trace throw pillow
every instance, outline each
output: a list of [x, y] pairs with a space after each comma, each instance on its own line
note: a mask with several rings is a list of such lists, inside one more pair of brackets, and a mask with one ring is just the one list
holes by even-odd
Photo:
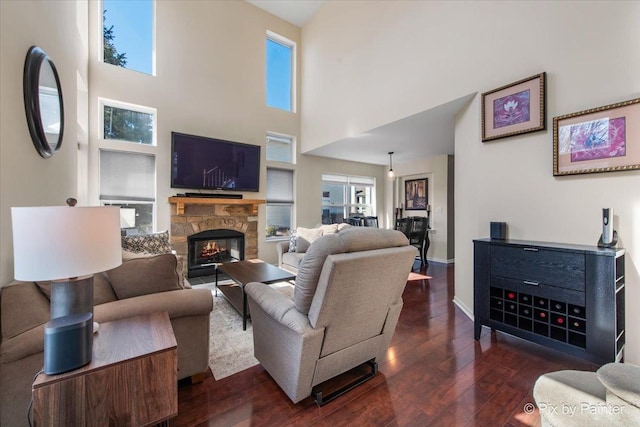
[[167, 230], [162, 232], [149, 234], [126, 236], [122, 237], [122, 248], [127, 251], [131, 252], [140, 253], [165, 254], [171, 252], [171, 247], [169, 243], [169, 234]]
[[295, 230], [291, 232], [289, 243], [289, 247], [288, 252], [296, 252], [297, 240], [297, 235]]
[[322, 229], [318, 228], [306, 229], [308, 228], [298, 227], [296, 231], [297, 236], [296, 243], [296, 252], [300, 253], [307, 252], [308, 249], [312, 242], [323, 235]]
[[336, 233], [338, 230], [338, 224], [330, 224], [326, 225], [322, 225], [318, 228], [322, 229], [323, 235], [332, 234]]
[[118, 299], [128, 298], [155, 293], [182, 289], [180, 288], [178, 274], [176, 273], [177, 259], [173, 254], [169, 253], [149, 257], [135, 258], [124, 261], [122, 265], [114, 269], [107, 271], [107, 275], [114, 291]]
[[347, 223], [341, 223], [339, 224], [338, 225], [338, 232], [342, 231], [343, 230], [347, 229], [351, 227], [351, 225]]
[[[184, 261], [184, 257], [177, 255], [175, 251], [171, 251], [172, 254], [176, 256], [177, 260], [176, 272], [179, 278], [179, 284], [181, 288], [191, 288], [190, 284], [184, 280], [183, 273]], [[131, 259], [138, 258], [146, 258], [155, 256], [159, 254], [144, 252], [133, 252], [122, 249], [122, 258], [123, 262]]]

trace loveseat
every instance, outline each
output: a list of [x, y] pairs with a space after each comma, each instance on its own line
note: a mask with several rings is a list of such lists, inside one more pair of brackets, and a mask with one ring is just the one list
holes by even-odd
[[291, 272], [297, 274], [300, 263], [312, 242], [325, 235], [334, 234], [351, 227], [350, 224], [342, 223], [340, 224], [333, 224], [323, 225], [313, 228], [308, 228], [298, 227], [292, 234], [290, 240], [278, 242], [276, 246], [278, 257], [278, 266], [281, 268]]
[[[212, 297], [209, 290], [184, 288], [189, 284], [181, 284], [177, 270], [177, 258], [171, 253], [126, 260], [117, 268], [94, 276], [94, 320], [101, 323], [158, 311], [166, 311], [169, 315], [178, 346], [178, 378], [196, 377], [208, 369], [209, 337], [209, 315], [212, 309]], [[49, 303], [50, 283], [14, 282], [0, 288], [0, 423], [3, 427], [27, 425], [27, 414], [31, 393], [31, 385], [35, 375], [43, 366], [44, 325], [50, 318]]]

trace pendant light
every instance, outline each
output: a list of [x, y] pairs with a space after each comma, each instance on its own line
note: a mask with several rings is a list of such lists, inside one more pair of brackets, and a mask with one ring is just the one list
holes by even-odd
[[392, 155], [395, 153], [393, 152], [388, 152], [390, 158], [389, 162], [389, 166], [388, 177], [391, 179], [393, 179], [395, 175], [395, 174], [392, 167]]

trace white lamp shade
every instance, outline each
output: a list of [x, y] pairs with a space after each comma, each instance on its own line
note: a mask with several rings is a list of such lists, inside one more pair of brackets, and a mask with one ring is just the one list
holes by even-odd
[[117, 267], [122, 263], [120, 224], [120, 207], [12, 207], [13, 242], [14, 250], [14, 276], [16, 280], [27, 281], [35, 281], [58, 280], [90, 275]]

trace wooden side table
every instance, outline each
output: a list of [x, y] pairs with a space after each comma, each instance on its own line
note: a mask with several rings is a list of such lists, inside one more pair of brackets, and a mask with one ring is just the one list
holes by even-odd
[[109, 425], [128, 426], [143, 426], [161, 423], [177, 415], [177, 345], [167, 312], [158, 312], [100, 324], [98, 332], [94, 335], [92, 361], [82, 368], [58, 375], [40, 374], [32, 386], [34, 425], [39, 426], [105, 426]]

